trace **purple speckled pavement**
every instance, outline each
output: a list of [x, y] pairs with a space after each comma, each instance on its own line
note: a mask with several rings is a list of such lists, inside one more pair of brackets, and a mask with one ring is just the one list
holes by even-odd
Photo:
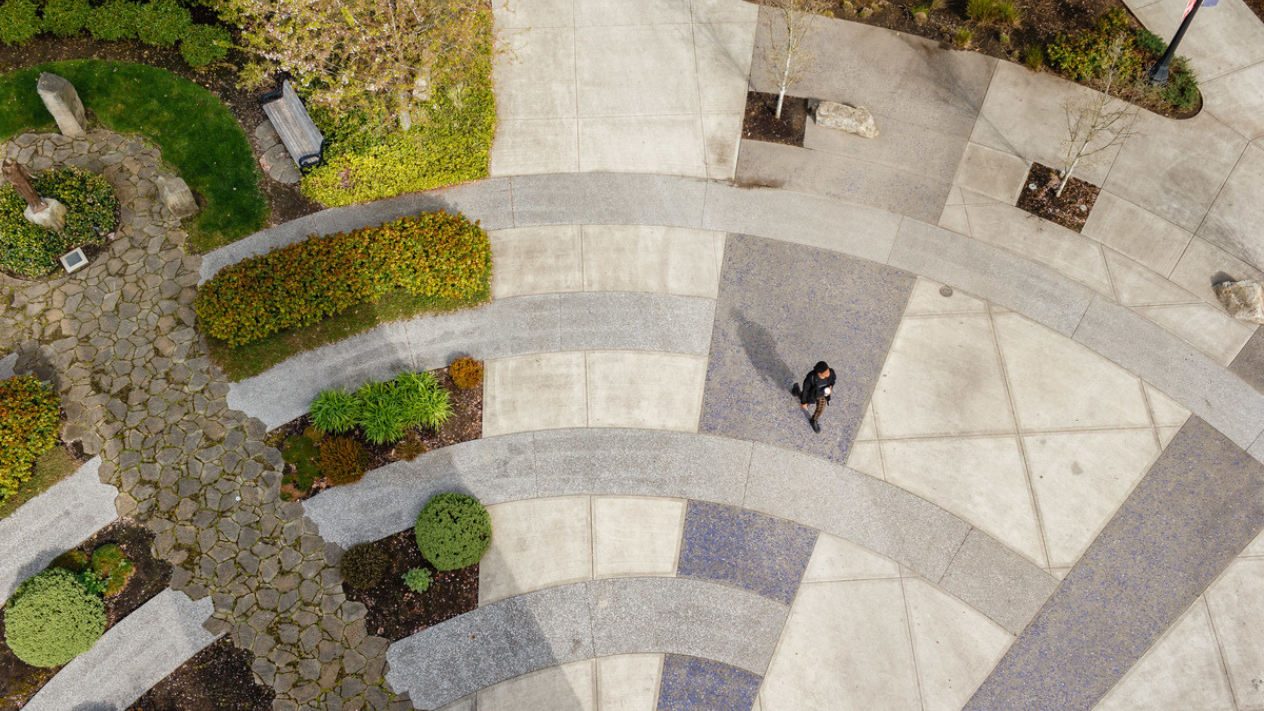
[[1264, 527], [1264, 467], [1205, 422], [1192, 416], [964, 709], [970, 711], [1086, 711], [1091, 709]]
[[[844, 464], [914, 284], [913, 275], [887, 266], [825, 250], [745, 236], [730, 235], [726, 246], [699, 431], [792, 448]], [[789, 391], [820, 359], [828, 362], [838, 377], [834, 395], [821, 420], [822, 434], [813, 433], [807, 416]]]
[[712, 660], [668, 653], [665, 657], [657, 711], [751, 711], [762, 677], [747, 671]]
[[818, 531], [798, 524], [739, 508], [691, 500], [687, 510], [678, 567], [678, 576], [722, 583], [748, 590], [788, 605], [792, 603], [818, 536]]

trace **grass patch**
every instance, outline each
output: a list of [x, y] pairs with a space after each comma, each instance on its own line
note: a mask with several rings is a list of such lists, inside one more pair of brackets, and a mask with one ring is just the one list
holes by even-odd
[[464, 300], [446, 300], [422, 296], [415, 296], [404, 290], [393, 290], [374, 302], [365, 302], [354, 306], [337, 315], [310, 326], [272, 334], [264, 339], [234, 348], [222, 341], [207, 336], [210, 358], [225, 374], [229, 381], [238, 381], [258, 374], [296, 354], [342, 340], [373, 328], [381, 324], [430, 313], [456, 310], [475, 306], [488, 302], [490, 294], [485, 292]]
[[168, 71], [139, 64], [94, 60], [76, 60], [44, 64], [0, 76], [0, 140], [26, 131], [49, 129], [55, 125], [34, 88], [42, 70], [65, 77], [74, 85], [83, 104], [102, 126], [117, 133], [142, 135], [160, 147], [164, 161], [174, 166], [190, 187], [205, 199], [205, 205], [189, 224], [191, 245], [203, 252], [234, 241], [261, 229], [266, 223], [269, 206], [257, 187], [260, 176], [249, 141], [237, 121], [215, 96], [199, 86]]
[[22, 483], [15, 493], [0, 502], [0, 520], [15, 512], [20, 506], [34, 498], [75, 472], [81, 464], [69, 455], [65, 448], [59, 445], [49, 450], [37, 458], [31, 477]]

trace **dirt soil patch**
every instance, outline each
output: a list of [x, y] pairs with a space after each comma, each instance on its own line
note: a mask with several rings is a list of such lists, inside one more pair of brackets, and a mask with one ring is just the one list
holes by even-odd
[[745, 139], [803, 147], [807, 118], [807, 98], [786, 96], [783, 103], [781, 119], [776, 118], [777, 94], [750, 91], [747, 96], [742, 136]]
[[[69, 38], [61, 38], [48, 34], [41, 34], [23, 44], [11, 46], [0, 45], [0, 72], [8, 72], [47, 62], [75, 59], [100, 59], [139, 63], [164, 69], [202, 86], [220, 99], [241, 125], [256, 152], [256, 156], [262, 155], [253, 130], [266, 119], [258, 100], [261, 96], [271, 90], [270, 86], [251, 91], [237, 87], [237, 71], [246, 61], [246, 56], [236, 50], [231, 51], [226, 59], [196, 70], [188, 66], [176, 47], [157, 47], [144, 44], [137, 40], [99, 41], [86, 34]], [[321, 205], [301, 195], [298, 185], [283, 185], [264, 176], [258, 184], [271, 206], [270, 225], [280, 224], [323, 209]], [[190, 8], [196, 22], [213, 23], [217, 20], [212, 10], [195, 5]], [[234, 42], [239, 40], [238, 33], [233, 30]]]
[[[154, 535], [143, 526], [129, 519], [121, 519], [102, 529], [75, 548], [89, 555], [99, 546], [115, 542], [133, 562], [135, 571], [124, 588], [118, 594], [104, 599], [108, 630], [168, 586], [173, 568], [170, 563], [154, 557], [152, 546]], [[3, 617], [0, 613], [0, 711], [17, 711], [63, 667], [41, 668], [28, 665], [16, 657], [3, 641], [4, 631]]]
[[227, 636], [213, 643], [191, 658], [147, 692], [130, 707], [127, 711], [271, 711], [276, 691], [256, 683], [250, 668], [253, 656], [250, 652], [234, 646]]
[[[405, 459], [413, 458], [423, 452], [481, 438], [483, 391], [482, 385], [466, 389], [456, 388], [446, 367], [429, 371], [450, 394], [452, 414], [447, 423], [436, 431], [420, 426], [409, 429], [404, 440], [393, 444], [377, 445], [369, 442], [358, 428], [340, 436], [350, 437], [361, 443], [368, 453], [368, 471]], [[307, 499], [326, 489], [331, 485], [325, 477], [319, 475], [308, 490], [302, 491], [294, 488], [290, 483], [298, 472], [294, 464], [286, 463], [285, 480], [282, 495], [299, 500]], [[305, 414], [269, 432], [267, 440], [270, 446], [281, 447], [286, 438], [303, 434], [312, 424], [311, 418]], [[416, 455], [408, 458], [403, 446], [411, 438], [419, 442], [424, 449], [414, 449]]]
[[1264, 21], [1264, 0], [1246, 0], [1247, 5], [1261, 21]]
[[[478, 605], [478, 564], [456, 571], [438, 572], [422, 556], [417, 546], [414, 532], [411, 528], [373, 543], [388, 554], [391, 563], [382, 583], [373, 588], [361, 590], [343, 583], [343, 590], [348, 599], [362, 603], [368, 608], [366, 623], [369, 633], [385, 638], [393, 642], [456, 616], [476, 609]], [[402, 575], [413, 567], [431, 571], [432, 583], [424, 593], [413, 592], [403, 582]]]
[[1073, 177], [1069, 181], [1060, 198], [1056, 195], [1061, 178], [1054, 169], [1035, 162], [1023, 185], [1017, 204], [1019, 208], [1077, 232], [1081, 231], [1100, 191], [1099, 187]]

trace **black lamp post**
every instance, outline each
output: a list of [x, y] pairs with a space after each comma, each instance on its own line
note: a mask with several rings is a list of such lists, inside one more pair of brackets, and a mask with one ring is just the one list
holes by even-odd
[[1192, 0], [1181, 24], [1163, 56], [1150, 72], [1150, 83], [1154, 85], [1164, 85], [1169, 77], [1170, 64], [1175, 55], [1178, 46], [1198, 9], [1203, 5], [1203, 0]]

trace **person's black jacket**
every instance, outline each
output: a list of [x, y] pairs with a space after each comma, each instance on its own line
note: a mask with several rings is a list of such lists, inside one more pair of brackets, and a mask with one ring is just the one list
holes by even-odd
[[813, 404], [821, 397], [826, 397], [827, 401], [831, 398], [825, 394], [826, 387], [833, 388], [836, 382], [836, 373], [832, 368], [829, 375], [823, 378], [814, 372], [810, 372], [805, 378], [801, 387], [800, 400], [801, 404]]

